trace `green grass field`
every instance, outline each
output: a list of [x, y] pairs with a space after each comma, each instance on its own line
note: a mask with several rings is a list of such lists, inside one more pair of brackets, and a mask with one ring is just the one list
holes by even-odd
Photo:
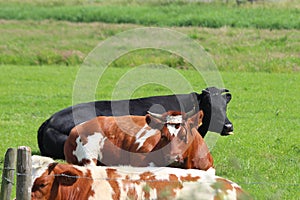
[[[44, 1], [36, 0], [24, 0], [21, 5], [19, 0], [5, 1], [0, 0], [0, 141], [0, 174], [2, 175], [4, 154], [9, 147], [29, 146], [34, 154], [39, 154], [37, 142], [37, 130], [41, 124], [54, 113], [72, 104], [74, 84], [80, 65], [88, 54], [100, 42], [124, 31], [139, 27], [150, 26], [166, 27], [187, 35], [205, 48], [215, 62], [221, 74], [225, 86], [231, 91], [233, 98], [228, 107], [228, 117], [234, 123], [235, 135], [226, 137], [219, 137], [214, 133], [209, 133], [206, 141], [217, 137], [217, 142], [212, 149], [217, 174], [225, 177], [238, 183], [256, 199], [298, 199], [300, 182], [299, 170], [300, 166], [300, 151], [299, 124], [300, 92], [299, 88], [300, 74], [300, 53], [299, 1], [289, 0], [279, 4], [265, 3], [244, 4], [238, 7], [232, 0], [227, 4], [218, 3], [212, 4], [195, 3], [190, 5], [183, 0], [174, 2], [157, 0], [142, 1], [120, 0], [109, 1], [105, 0], [94, 1], [72, 0], [63, 1], [53, 0]], [[135, 66], [150, 63], [160, 63], [171, 67], [181, 73], [192, 86], [194, 91], [200, 91], [207, 86], [201, 77], [197, 76], [191, 65], [178, 56], [156, 50], [142, 50], [129, 53], [115, 61], [99, 82], [95, 97], [97, 99], [111, 99], [111, 94], [120, 78]], [[172, 92], [167, 88], [152, 84], [137, 88], [132, 97], [137, 97], [168, 94]], [[203, 24], [203, 18], [208, 24]], [[177, 16], [178, 10], [182, 11]]]
[[[0, 52], [0, 64], [33, 65], [80, 65], [89, 52], [95, 48], [97, 44], [115, 34], [141, 26], [129, 24], [82, 23], [73, 23], [62, 21], [30, 21], [0, 20], [0, 29], [1, 33], [0, 42]], [[275, 72], [296, 72], [300, 71], [300, 63], [299, 56], [300, 48], [299, 44], [300, 38], [300, 30], [274, 30], [246, 28], [237, 28], [223, 27], [219, 29], [215, 29], [203, 27], [170, 27], [171, 29], [187, 35], [203, 46], [208, 53], [210, 53], [218, 68], [222, 71]], [[169, 55], [163, 52], [138, 51], [128, 58], [118, 60], [114, 65], [118, 67], [133, 66], [151, 62], [165, 64], [171, 67], [186, 67], [189, 63], [183, 63], [181, 59]]]
[[292, 7], [288, 9], [277, 6], [269, 9], [264, 6], [257, 6], [247, 7], [228, 4], [215, 3], [211, 4], [203, 3], [188, 3], [178, 2], [165, 4], [159, 3], [146, 4], [141, 1], [138, 5], [126, 0], [126, 3], [120, 4], [107, 4], [88, 1], [74, 4], [64, 5], [63, 3], [59, 4], [53, 4], [49, 5], [41, 3], [40, 4], [28, 3], [19, 4], [4, 1], [1, 7], [0, 18], [7, 19], [29, 20], [27, 19], [40, 20], [50, 19], [57, 20], [62, 20], [76, 22], [89, 22], [100, 21], [108, 23], [128, 23], [139, 24], [147, 26], [204, 26], [214, 28], [219, 28], [223, 26], [238, 27], [270, 28], [275, 29], [300, 29], [298, 13], [298, 9]]
[[[227, 137], [219, 137], [216, 144], [212, 150], [217, 174], [228, 178], [239, 183], [257, 199], [297, 199], [299, 194], [299, 156], [300, 152], [299, 143], [299, 113], [295, 112], [300, 105], [298, 100], [300, 96], [298, 84], [300, 78], [300, 74], [267, 73], [221, 72], [226, 87], [231, 90], [233, 98], [228, 107], [228, 115], [235, 127], [235, 135]], [[1, 114], [0, 127], [0, 138], [2, 142], [0, 152], [3, 156], [7, 148], [23, 145], [31, 146], [34, 155], [39, 153], [36, 137], [38, 128], [42, 122], [55, 112], [72, 104], [72, 98], [73, 84], [79, 67], [49, 66], [1, 66], [0, 85], [1, 98], [0, 103]], [[118, 81], [116, 74], [124, 73], [131, 68], [113, 68], [105, 75], [97, 94], [105, 99], [110, 99], [110, 92], [113, 88], [112, 84]], [[202, 81], [191, 76], [194, 73], [189, 70], [180, 70], [180, 72], [187, 77], [197, 92], [206, 87]], [[162, 94], [167, 94], [168, 90], [162, 89], [150, 90], [148, 86], [146, 91], [142, 87], [136, 93], [135, 97]], [[1, 167], [3, 160], [1, 155], [0, 160]], [[208, 134], [212, 136], [217, 136], [213, 133]]]

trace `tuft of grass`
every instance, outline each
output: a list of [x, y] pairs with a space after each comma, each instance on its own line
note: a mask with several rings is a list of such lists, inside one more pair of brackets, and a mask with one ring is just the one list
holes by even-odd
[[[300, 106], [298, 89], [299, 73], [275, 73], [231, 72], [221, 72], [222, 77], [226, 88], [230, 89], [233, 97], [228, 106], [228, 117], [234, 123], [235, 135], [226, 137], [218, 137], [212, 150], [217, 174], [236, 182], [240, 185], [257, 199], [298, 199], [300, 151], [298, 132], [300, 128], [299, 124], [300, 116], [296, 109]], [[22, 66], [6, 65], [0, 67], [0, 91], [2, 95], [0, 99], [0, 138], [2, 142], [0, 148], [0, 165], [3, 165], [4, 154], [7, 148], [25, 145], [29, 146], [35, 154], [39, 154], [37, 142], [37, 130], [42, 123], [54, 113], [72, 104], [72, 97], [73, 87], [79, 67], [53, 66]], [[133, 67], [109, 67], [99, 83], [95, 99], [110, 99], [113, 89], [122, 76], [130, 71]], [[170, 94], [170, 90], [162, 86], [150, 84], [138, 87], [132, 97], [137, 97]], [[184, 76], [197, 92], [206, 87], [205, 82], [192, 70], [176, 70]], [[208, 133], [208, 137], [215, 136], [215, 133]], [[3, 170], [0, 166], [0, 175]]]

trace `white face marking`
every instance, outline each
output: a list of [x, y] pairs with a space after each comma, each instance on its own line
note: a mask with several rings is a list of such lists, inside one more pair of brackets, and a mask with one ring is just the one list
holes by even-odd
[[167, 124], [167, 127], [171, 135], [174, 135], [176, 138], [181, 128], [181, 126], [179, 126], [176, 130], [176, 126], [173, 124]]
[[176, 129], [175, 123], [176, 124], [182, 124], [183, 122], [183, 120], [182, 115], [178, 115], [174, 116], [167, 116], [166, 119], [167, 127], [171, 135], [172, 135], [176, 137], [178, 134], [180, 130], [181, 126], [180, 126]]
[[[148, 130], [146, 129], [147, 125], [147, 123], [136, 135], [136, 139], [135, 143], [138, 143], [139, 145], [137, 149], [137, 150], [141, 148], [146, 140], [150, 137], [156, 134], [157, 132], [157, 130], [156, 129], [152, 129]], [[145, 134], [142, 136], [141, 136], [144, 132]]]
[[174, 116], [167, 116], [166, 119], [166, 123], [169, 123], [178, 124], [182, 123], [183, 119], [182, 120], [182, 115], [178, 115]]
[[33, 184], [36, 178], [40, 176], [48, 169], [48, 164], [56, 162], [51, 158], [42, 156], [34, 155], [30, 158], [32, 158], [32, 171], [31, 169], [32, 175], [32, 184]]
[[[87, 141], [89, 141], [84, 145], [83, 145], [79, 136], [76, 140], [77, 146], [75, 150], [73, 153], [77, 158], [80, 163], [83, 159], [87, 159], [90, 160], [102, 158], [102, 154], [100, 150], [101, 149], [103, 148], [104, 142], [106, 138], [100, 133], [94, 133], [94, 134], [87, 137]], [[91, 164], [94, 164], [94, 162], [91, 162]]]

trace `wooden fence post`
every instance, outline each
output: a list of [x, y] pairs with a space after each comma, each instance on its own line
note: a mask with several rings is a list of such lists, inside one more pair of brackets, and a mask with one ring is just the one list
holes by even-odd
[[31, 169], [32, 165], [31, 160], [31, 149], [28, 147], [22, 146], [18, 148], [17, 153], [17, 176], [16, 195], [16, 199], [19, 200], [30, 200], [31, 198]]
[[17, 150], [13, 148], [9, 148], [6, 153], [5, 156], [3, 171], [2, 176], [2, 181], [0, 199], [3, 200], [10, 200], [11, 198], [11, 193], [14, 180], [14, 174], [16, 166], [16, 160]]

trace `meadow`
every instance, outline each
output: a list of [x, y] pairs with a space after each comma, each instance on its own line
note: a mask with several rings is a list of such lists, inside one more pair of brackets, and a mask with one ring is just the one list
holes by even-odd
[[[29, 65], [64, 65], [69, 66], [80, 65], [91, 50], [92, 51], [101, 41], [121, 32], [136, 28], [144, 27], [134, 24], [109, 24], [100, 22], [88, 23], [73, 23], [65, 21], [59, 21], [47, 20], [43, 21], [23, 20], [0, 20], [0, 26], [1, 34], [0, 41], [1, 45], [0, 64]], [[300, 47], [299, 43], [300, 39], [300, 30], [296, 29], [273, 30], [265, 29], [243, 28], [234, 28], [226, 26], [218, 29], [203, 27], [166, 27], [187, 35], [198, 43], [209, 53], [220, 71], [267, 72], [298, 72], [300, 63], [299, 57]], [[149, 62], [166, 64], [171, 67], [178, 68], [189, 67], [189, 63], [175, 56], [162, 51], [157, 51], [145, 50], [133, 53], [113, 63], [114, 67], [134, 66]]]
[[[298, 8], [293, 8], [287, 9], [279, 7], [271, 9], [267, 9], [263, 6], [259, 7], [239, 7], [230, 5], [218, 4], [192, 4], [172, 3], [164, 5], [133, 4], [113, 5], [103, 5], [95, 3], [87, 3], [72, 5], [54, 5], [50, 6], [41, 4], [42, 5], [24, 4], [2, 3], [0, 18], [5, 19], [9, 19], [26, 20], [30, 19], [37, 20], [43, 20], [47, 19], [60, 20], [75, 22], [91, 22], [100, 21], [108, 23], [130, 23], [148, 26], [202, 26], [214, 28], [219, 28], [226, 25], [232, 27], [252, 27], [256, 28], [295, 29], [300, 28], [298, 13]], [[265, 21], [266, 17], [269, 20]]]
[[[300, 106], [298, 100], [300, 96], [298, 85], [300, 74], [265, 73], [237, 72], [221, 72], [226, 87], [230, 89], [233, 97], [228, 107], [228, 115], [235, 127], [235, 135], [226, 137], [218, 137], [217, 142], [212, 150], [217, 174], [228, 178], [239, 183], [257, 199], [298, 199], [299, 177], [298, 171], [299, 167], [299, 113], [294, 111]], [[7, 148], [25, 145], [30, 146], [34, 154], [39, 154], [36, 137], [38, 128], [51, 114], [72, 104], [72, 93], [78, 67], [54, 66], [11, 66], [1, 66], [0, 85], [1, 98], [0, 103], [1, 110], [0, 133], [2, 143], [0, 153], [4, 155]], [[111, 68], [102, 81], [97, 93], [103, 99], [109, 99], [115, 83], [121, 74], [125, 73], [131, 68]], [[193, 70], [179, 70], [192, 84], [197, 92], [206, 87], [202, 80], [193, 77]], [[167, 90], [163, 88], [148, 87], [144, 90], [142, 86], [136, 93], [135, 97], [167, 94]], [[216, 133], [209, 133], [209, 136], [216, 136]], [[0, 163], [2, 167], [3, 157], [1, 156]]]
[[[7, 148], [28, 145], [34, 154], [39, 154], [37, 142], [37, 128], [54, 113], [73, 104], [74, 83], [81, 64], [90, 51], [102, 41], [124, 31], [139, 27], [148, 26], [166, 27], [187, 35], [201, 45], [211, 56], [219, 70], [226, 88], [230, 89], [233, 97], [228, 106], [228, 116], [235, 126], [234, 135], [226, 137], [219, 137], [214, 133], [209, 133], [207, 139], [214, 138], [217, 142], [211, 149], [218, 175], [223, 176], [238, 183], [256, 199], [298, 199], [300, 195], [299, 191], [300, 143], [299, 133], [300, 127], [299, 101], [300, 95], [299, 85], [300, 77], [300, 39], [299, 14], [299, 3], [290, 0], [285, 4], [244, 4], [239, 7], [232, 2], [228, 4], [190, 4], [183, 1], [175, 1], [175, 3], [161, 3], [166, 1], [154, 0], [145, 2], [124, 0], [106, 1], [88, 1], [74, 0], [62, 1], [50, 0], [46, 1], [26, 0], [21, 5], [19, 0], [5, 1], [0, 0], [0, 110], [0, 174], [2, 174], [3, 160]], [[110, 99], [113, 90], [122, 76], [137, 66], [149, 63], [160, 63], [171, 67], [184, 76], [192, 86], [194, 91], [199, 92], [207, 86], [201, 77], [197, 76], [193, 66], [178, 56], [158, 50], [140, 50], [123, 56], [111, 64], [98, 84], [95, 99]], [[154, 84], [140, 86], [131, 97], [137, 97], [170, 94], [170, 89]], [[207, 19], [207, 24], [200, 23], [200, 18]], [[99, 17], [97, 13], [102, 13], [106, 21]], [[187, 21], [181, 20], [189, 13]], [[215, 14], [222, 9], [221, 16]], [[84, 10], [75, 15], [83, 6]], [[178, 9], [182, 10], [177, 17]], [[191, 24], [185, 23], [192, 19]], [[231, 25], [229, 20], [235, 20]], [[200, 15], [205, 10], [206, 14]]]

